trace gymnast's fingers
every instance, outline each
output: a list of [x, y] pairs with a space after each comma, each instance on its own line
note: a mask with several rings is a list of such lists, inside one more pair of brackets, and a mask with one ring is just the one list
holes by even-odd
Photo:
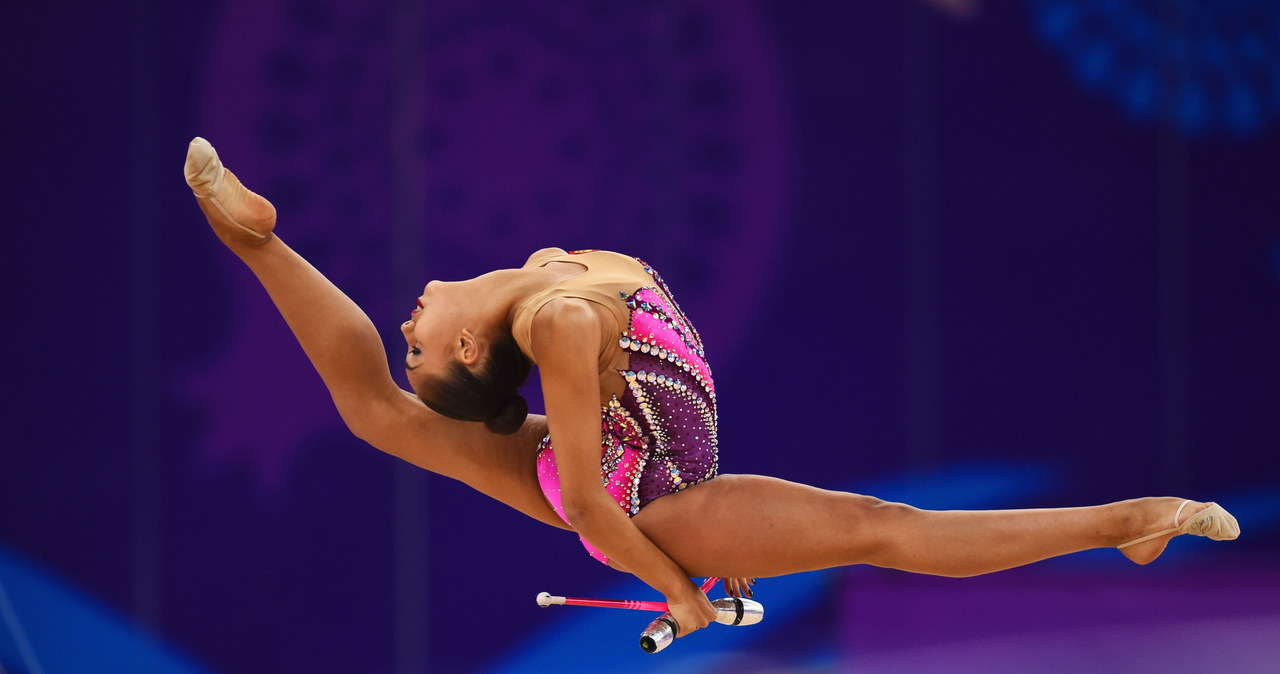
[[753, 596], [753, 592], [750, 586], [754, 583], [754, 579], [744, 578], [723, 578], [725, 592], [731, 596], [740, 598]]

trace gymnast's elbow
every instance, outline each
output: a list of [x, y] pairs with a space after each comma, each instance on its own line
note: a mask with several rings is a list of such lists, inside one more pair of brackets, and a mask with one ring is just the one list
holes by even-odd
[[566, 522], [576, 531], [580, 533], [591, 528], [597, 522], [604, 521], [605, 517], [609, 514], [606, 509], [619, 507], [606, 496], [603, 501], [590, 494], [578, 494], [576, 490], [562, 489], [562, 503]]
[[592, 522], [596, 519], [590, 509], [580, 507], [570, 508], [566, 503], [564, 511], [565, 520], [573, 530], [582, 533], [590, 529]]

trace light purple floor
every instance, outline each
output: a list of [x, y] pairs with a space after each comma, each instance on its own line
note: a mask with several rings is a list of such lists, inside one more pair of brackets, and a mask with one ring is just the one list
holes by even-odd
[[972, 579], [941, 579], [875, 570], [848, 575], [841, 585], [843, 638], [837, 659], [839, 670], [862, 672], [1107, 672], [1280, 672], [1280, 565], [1271, 560], [1253, 562], [1235, 557], [1231, 563], [1194, 563], [1164, 568], [1079, 565], [1044, 565]]

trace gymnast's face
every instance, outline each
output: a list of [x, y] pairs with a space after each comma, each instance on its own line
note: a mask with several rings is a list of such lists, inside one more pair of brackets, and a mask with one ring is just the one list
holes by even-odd
[[469, 316], [465, 306], [458, 302], [455, 293], [451, 292], [453, 283], [433, 281], [425, 287], [409, 320], [401, 325], [408, 349], [405, 365], [409, 382], [414, 391], [420, 395], [425, 381], [444, 376], [451, 362], [456, 360], [469, 367], [474, 364], [478, 356], [478, 347], [475, 335], [467, 327]]

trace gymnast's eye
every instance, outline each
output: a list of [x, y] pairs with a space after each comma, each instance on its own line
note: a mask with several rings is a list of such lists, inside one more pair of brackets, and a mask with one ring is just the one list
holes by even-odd
[[410, 349], [410, 355], [415, 356], [420, 356], [421, 352], [420, 348], [415, 346]]

